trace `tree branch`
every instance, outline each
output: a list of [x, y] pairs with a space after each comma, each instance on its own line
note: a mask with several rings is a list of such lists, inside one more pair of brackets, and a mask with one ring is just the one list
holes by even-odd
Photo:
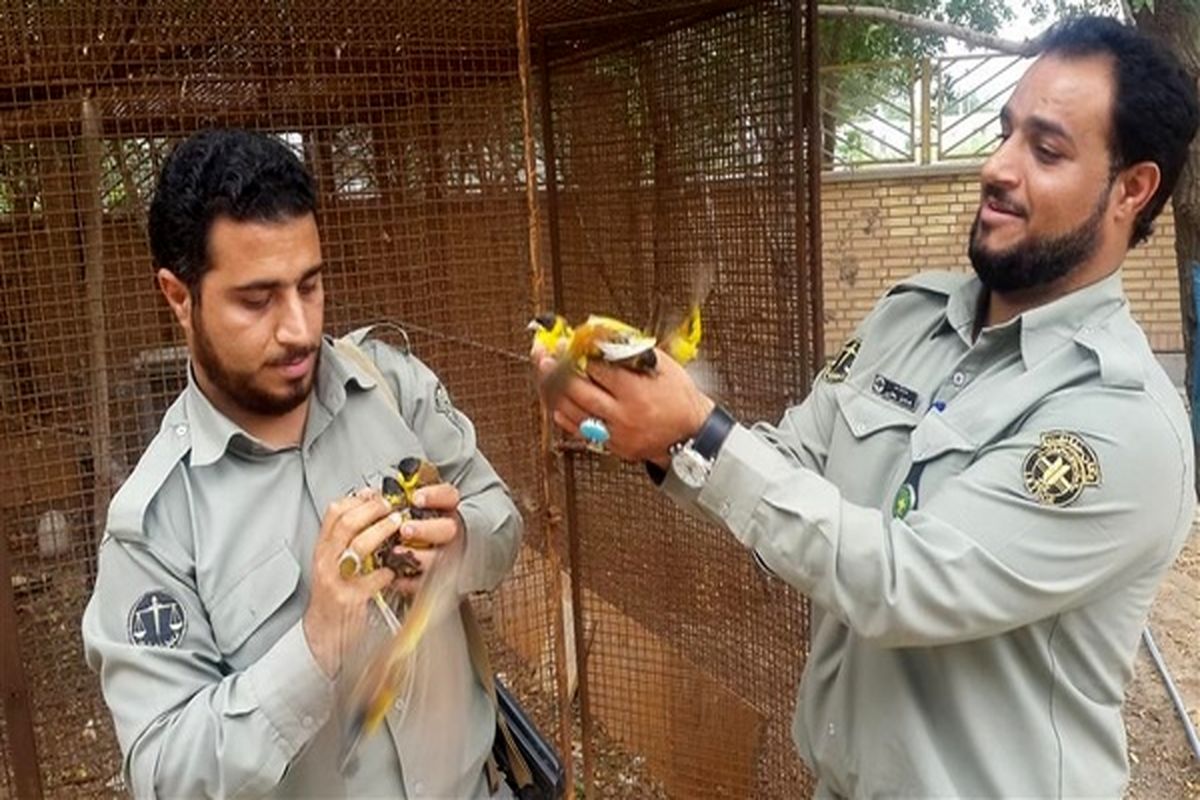
[[1018, 41], [1008, 40], [962, 26], [928, 19], [896, 10], [870, 6], [828, 5], [818, 5], [818, 15], [826, 17], [834, 17], [867, 19], [887, 22], [903, 27], [963, 41], [968, 44], [1020, 56], [1034, 56], [1040, 51], [1040, 39]]
[[1120, 0], [1120, 4], [1122, 17], [1122, 22], [1128, 25], [1134, 24], [1135, 20], [1133, 11], [1128, 0]]

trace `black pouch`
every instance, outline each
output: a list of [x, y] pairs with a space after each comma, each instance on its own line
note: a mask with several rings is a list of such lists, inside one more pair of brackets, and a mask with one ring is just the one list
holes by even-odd
[[[507, 783], [518, 800], [557, 800], [565, 795], [565, 772], [560, 758], [549, 739], [545, 738], [503, 682], [496, 677], [495, 686], [498, 717], [497, 729], [492, 754]], [[509, 755], [505, 726], [511, 738], [511, 743], [523, 758], [532, 780], [522, 788], [514, 776], [520, 774], [520, 767], [515, 768]]]

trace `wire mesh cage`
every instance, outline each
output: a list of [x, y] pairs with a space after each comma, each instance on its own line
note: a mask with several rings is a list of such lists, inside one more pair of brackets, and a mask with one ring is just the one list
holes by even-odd
[[[795, 206], [806, 185], [802, 160], [797, 162], [793, 49], [794, 9], [786, 3], [759, 3], [741, 8], [695, 7], [653, 25], [643, 17], [627, 32], [635, 38], [602, 44], [593, 54], [570, 37], [593, 26], [557, 28], [568, 42], [546, 72], [558, 185], [551, 215], [561, 241], [561, 291], [569, 318], [597, 310], [644, 323], [658, 306], [681, 314], [710, 287], [704, 306], [707, 387], [743, 419], [774, 417], [806, 391], [804, 368], [813, 362], [800, 328], [811, 308], [796, 257], [803, 241]], [[806, 617], [800, 600], [756, 568], [730, 536], [686, 517], [654, 496], [640, 467], [615, 470], [585, 456], [574, 456], [575, 579], [583, 585], [581, 638], [586, 650], [585, 749], [594, 730], [614, 738], [644, 757], [660, 788], [671, 796], [793, 797], [805, 786], [790, 742], [788, 721], [805, 649]], [[595, 759], [595, 780], [606, 786], [619, 779], [601, 759]]]
[[[80, 652], [79, 621], [91, 590], [105, 509], [186, 380], [187, 349], [156, 288], [145, 235], [146, 212], [157, 173], [172, 145], [201, 127], [238, 126], [269, 132], [294, 149], [317, 177], [330, 332], [386, 320], [399, 325], [477, 426], [481, 448], [510, 485], [528, 526], [515, 574], [478, 605], [498, 668], [566, 754], [579, 740], [586, 787], [618, 796], [793, 796], [808, 785], [787, 736], [794, 690], [804, 658], [807, 618], [801, 599], [760, 572], [731, 539], [666, 507], [637, 470], [570, 453], [556, 461], [540, 451], [540, 412], [527, 359], [526, 320], [557, 300], [569, 316], [604, 310], [642, 321], [656, 304], [682, 309], [700, 284], [711, 287], [705, 307], [708, 377], [725, 404], [746, 418], [773, 417], [803, 394], [819, 354], [819, 317], [806, 266], [814, 250], [798, 95], [800, 3], [768, 2], [462, 2], [272, 0], [255, 4], [74, 0], [58, 3], [5, 3], [0, 9], [0, 529], [7, 580], [0, 587], [4, 687], [9, 701], [0, 720], [0, 795], [99, 796], [124, 792], [110, 716]], [[522, 89], [520, 36], [533, 54], [537, 85]], [[544, 293], [530, 270], [553, 272]], [[531, 122], [521, 114], [527, 96], [538, 111]], [[528, 147], [536, 148], [533, 175], [525, 167]], [[532, 216], [526, 189], [537, 188]]]

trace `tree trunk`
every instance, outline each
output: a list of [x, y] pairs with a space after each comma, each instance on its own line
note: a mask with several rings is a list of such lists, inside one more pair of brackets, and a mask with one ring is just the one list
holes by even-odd
[[[1200, 136], [1191, 145], [1187, 162], [1180, 176], [1172, 197], [1175, 231], [1175, 248], [1180, 286], [1181, 315], [1186, 363], [1186, 386], [1192, 409], [1194, 432], [1196, 428], [1197, 398], [1193, 396], [1195, 373], [1195, 342], [1196, 316], [1193, 292], [1193, 271], [1200, 268]], [[1200, 84], [1200, 16], [1194, 6], [1194, 0], [1157, 0], [1154, 11], [1143, 10], [1135, 16], [1139, 28], [1166, 47], [1178, 57], [1193, 78]], [[1200, 493], [1200, 471], [1195, 485]], [[1200, 447], [1197, 447], [1197, 461], [1200, 462]]]

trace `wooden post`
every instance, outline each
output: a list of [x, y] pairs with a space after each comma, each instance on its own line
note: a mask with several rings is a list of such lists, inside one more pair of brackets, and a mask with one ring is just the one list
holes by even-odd
[[0, 691], [3, 695], [5, 726], [11, 765], [14, 773], [16, 797], [22, 800], [39, 800], [43, 797], [32, 712], [32, 702], [20, 653], [20, 644], [13, 592], [11, 562], [6, 535], [0, 531]]
[[89, 337], [89, 360], [92, 396], [91, 441], [94, 480], [93, 493], [93, 521], [96, 529], [94, 540], [98, 543], [105, 528], [108, 507], [113, 490], [107, 342], [107, 330], [104, 303], [104, 263], [102, 189], [103, 144], [99, 116], [94, 104], [88, 97], [81, 102], [82, 129], [80, 158], [78, 168], [77, 202], [82, 230], [86, 307]]
[[[547, 414], [541, 413], [540, 418], [539, 439], [541, 458], [541, 495], [547, 511], [546, 554], [546, 577], [550, 603], [553, 609], [559, 727], [559, 747], [565, 774], [567, 800], [575, 800], [575, 786], [571, 734], [570, 698], [566, 665], [567, 655], [561, 602], [563, 597], [562, 570], [554, 546], [558, 538], [558, 517], [551, 509], [553, 498], [551, 478], [557, 467], [553, 445], [552, 423]], [[533, 113], [532, 61], [528, 0], [517, 0], [516, 11], [519, 80], [520, 84], [526, 197], [529, 220], [529, 250], [531, 315], [538, 313], [545, 293], [545, 273], [541, 255], [541, 236]], [[585, 679], [581, 670], [576, 677], [582, 683]], [[576, 606], [572, 613], [581, 615], [582, 609]], [[582, 647], [582, 642], [576, 641], [576, 647]], [[548, 70], [548, 64], [543, 61], [543, 68]], [[568, 475], [573, 466], [567, 465]]]

